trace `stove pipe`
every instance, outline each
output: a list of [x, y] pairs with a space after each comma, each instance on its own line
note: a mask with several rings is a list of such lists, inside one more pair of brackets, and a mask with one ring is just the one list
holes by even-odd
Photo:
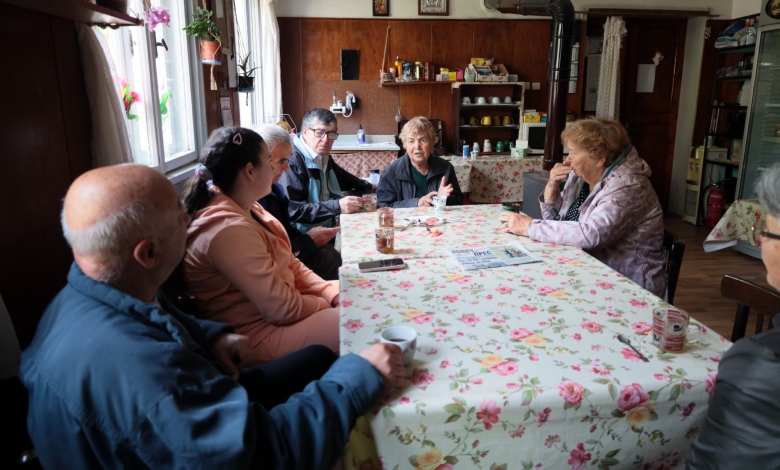
[[550, 171], [556, 162], [562, 162], [563, 146], [560, 140], [560, 134], [564, 130], [567, 110], [567, 99], [569, 83], [571, 72], [571, 58], [575, 20], [574, 7], [570, 0], [521, 0], [518, 8], [521, 14], [537, 16], [552, 16], [553, 20], [551, 27], [551, 46], [548, 70], [548, 108], [543, 169]]

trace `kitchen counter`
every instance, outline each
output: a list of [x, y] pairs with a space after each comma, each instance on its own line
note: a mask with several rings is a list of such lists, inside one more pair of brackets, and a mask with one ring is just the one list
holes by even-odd
[[395, 135], [366, 135], [366, 144], [358, 144], [356, 135], [352, 134], [349, 135], [340, 135], [333, 145], [332, 150], [334, 152], [371, 151], [393, 151], [398, 152], [401, 148], [395, 142]]

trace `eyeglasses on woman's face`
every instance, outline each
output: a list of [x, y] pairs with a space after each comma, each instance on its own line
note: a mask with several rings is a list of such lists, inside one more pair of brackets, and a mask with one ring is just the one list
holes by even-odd
[[327, 131], [323, 129], [308, 128], [308, 130], [312, 131], [317, 139], [322, 139], [326, 135], [329, 140], [335, 140], [339, 137], [339, 133], [334, 131]]
[[763, 237], [764, 238], [776, 240], [780, 240], [780, 234], [776, 234], [768, 231], [765, 219], [762, 219], [757, 222], [751, 228], [753, 239], [756, 246], [760, 245]]

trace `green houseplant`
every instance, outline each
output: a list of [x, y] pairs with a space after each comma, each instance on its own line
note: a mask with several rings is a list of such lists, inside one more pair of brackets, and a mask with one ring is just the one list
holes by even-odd
[[201, 40], [201, 56], [203, 61], [207, 63], [219, 63], [219, 57], [221, 45], [220, 37], [221, 32], [212, 18], [213, 12], [200, 7], [196, 7], [192, 22], [182, 29], [188, 34], [186, 35], [195, 36]]
[[254, 71], [260, 67], [251, 67], [249, 60], [251, 53], [250, 51], [238, 64], [240, 72], [238, 76], [238, 92], [250, 92], [254, 91]]

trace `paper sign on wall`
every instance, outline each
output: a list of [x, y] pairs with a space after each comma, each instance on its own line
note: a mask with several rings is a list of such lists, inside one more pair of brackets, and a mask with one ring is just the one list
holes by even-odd
[[220, 102], [222, 122], [222, 126], [233, 126], [233, 121], [231, 109], [231, 100], [228, 96], [224, 98], [220, 98]]

